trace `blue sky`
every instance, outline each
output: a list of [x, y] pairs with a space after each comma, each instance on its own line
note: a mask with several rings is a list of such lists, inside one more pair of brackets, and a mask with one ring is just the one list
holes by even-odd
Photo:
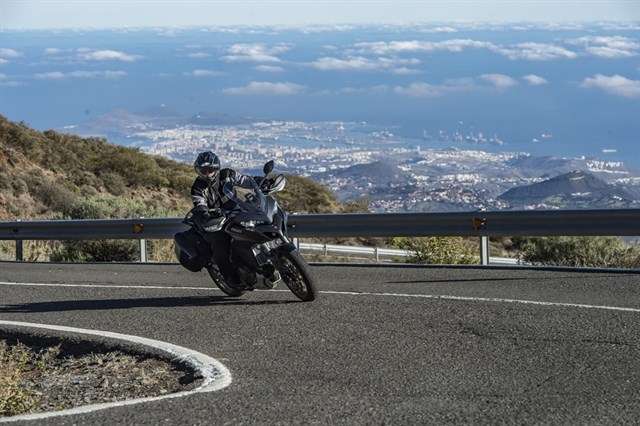
[[164, 26], [219, 25], [289, 25], [351, 23], [396, 23], [446, 21], [534, 21], [553, 22], [610, 20], [615, 21], [640, 20], [640, 0], [538, 0], [511, 0], [385, 1], [245, 1], [192, 1], [93, 0], [89, 1], [51, 0], [1, 0], [0, 5], [0, 28], [61, 28], [86, 27]]

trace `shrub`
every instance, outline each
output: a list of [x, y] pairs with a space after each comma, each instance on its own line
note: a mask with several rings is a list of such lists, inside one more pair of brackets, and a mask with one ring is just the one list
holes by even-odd
[[80, 261], [91, 262], [122, 262], [135, 261], [139, 259], [139, 253], [137, 241], [133, 240], [94, 240], [90, 241], [64, 241], [60, 248], [54, 251], [51, 255], [51, 260], [55, 262], [76, 262]]
[[369, 207], [370, 201], [367, 197], [354, 200], [348, 201], [342, 204], [341, 209], [341, 213], [369, 213]]
[[526, 262], [543, 265], [555, 265], [577, 267], [637, 267], [640, 263], [640, 247], [626, 245], [619, 237], [540, 237], [536, 238], [524, 237], [513, 237], [513, 247], [520, 252], [521, 259]]
[[[124, 198], [111, 196], [95, 196], [77, 200], [65, 208], [65, 216], [72, 219], [93, 219], [141, 217], [164, 217], [170, 215], [167, 210], [161, 207], [151, 206], [145, 200]], [[139, 259], [138, 241], [126, 240], [98, 240], [96, 241], [64, 241], [51, 255], [51, 261], [66, 261], [70, 262], [79, 261], [99, 262], [120, 261], [134, 261]]]
[[62, 210], [73, 203], [76, 197], [75, 194], [60, 184], [46, 180], [40, 183], [32, 194], [44, 204], [53, 210], [58, 211]]
[[16, 195], [24, 194], [29, 192], [29, 188], [27, 184], [23, 179], [19, 178], [15, 178], [11, 183], [13, 189], [13, 193]]
[[149, 260], [155, 262], [177, 262], [174, 250], [174, 240], [164, 239], [158, 240], [154, 239], [152, 240], [147, 240], [147, 251]]
[[103, 174], [100, 176], [102, 180], [107, 191], [114, 195], [122, 195], [126, 190], [126, 183], [124, 179], [119, 175], [115, 173], [109, 172]]
[[339, 206], [334, 194], [327, 188], [315, 182], [310, 179], [298, 176], [287, 175], [287, 184], [284, 191], [276, 193], [278, 201], [286, 211], [291, 212], [325, 213], [336, 212]]
[[479, 257], [477, 254], [477, 248], [462, 238], [458, 237], [396, 237], [391, 240], [391, 244], [399, 248], [415, 252], [415, 255], [407, 259], [408, 262], [417, 263], [448, 264], [467, 264], [478, 263]]
[[137, 199], [118, 197], [107, 195], [101, 196], [92, 196], [81, 199], [76, 199], [74, 203], [66, 206], [63, 212], [66, 216], [72, 219], [95, 219], [118, 218], [145, 217], [167, 217], [171, 212], [161, 206], [153, 205], [151, 201]]
[[10, 176], [4, 172], [0, 172], [0, 189], [11, 189], [12, 187], [12, 180]]
[[0, 416], [11, 416], [29, 411], [37, 403], [37, 395], [22, 384], [30, 357], [28, 350], [24, 345], [8, 346], [4, 340], [0, 340]]

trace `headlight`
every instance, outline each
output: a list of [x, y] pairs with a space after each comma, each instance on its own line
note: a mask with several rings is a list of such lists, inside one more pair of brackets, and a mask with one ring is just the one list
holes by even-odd
[[255, 226], [261, 222], [256, 221], [252, 220], [248, 220], [250, 221], [243, 221], [239, 224], [246, 228], [255, 228]]

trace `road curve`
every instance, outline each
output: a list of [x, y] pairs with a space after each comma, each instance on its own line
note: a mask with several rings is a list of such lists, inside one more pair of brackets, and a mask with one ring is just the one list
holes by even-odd
[[607, 423], [636, 422], [640, 415], [640, 275], [629, 274], [466, 268], [364, 267], [313, 266], [323, 292], [314, 303], [300, 303], [286, 291], [255, 292], [235, 301], [213, 290], [205, 273], [192, 274], [172, 265], [77, 265], [0, 263], [0, 320], [22, 321], [104, 330], [165, 341], [207, 354], [223, 363], [233, 373], [234, 383], [221, 391], [47, 420], [54, 424], [113, 423], [156, 424], [162, 422], [196, 424], [227, 423]]

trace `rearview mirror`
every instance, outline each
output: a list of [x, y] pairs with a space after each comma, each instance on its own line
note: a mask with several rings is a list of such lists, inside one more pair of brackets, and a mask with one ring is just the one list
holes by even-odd
[[278, 174], [280, 175], [277, 175], [273, 182], [273, 183], [269, 189], [269, 193], [273, 193], [276, 192], [281, 191], [285, 188], [286, 182], [286, 177], [282, 174]]
[[263, 171], [265, 176], [269, 175], [273, 170], [274, 168], [274, 162], [275, 161], [271, 160], [264, 164]]

